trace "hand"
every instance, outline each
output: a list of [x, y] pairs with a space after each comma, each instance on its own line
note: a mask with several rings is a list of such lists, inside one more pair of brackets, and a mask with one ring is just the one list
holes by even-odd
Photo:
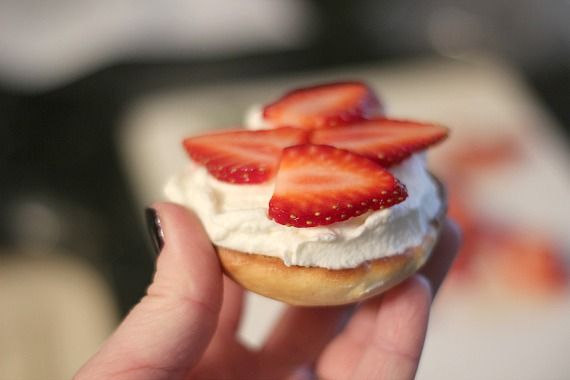
[[99, 379], [173, 380], [182, 379], [313, 379], [315, 369], [318, 378], [326, 379], [411, 379], [416, 372], [425, 336], [431, 300], [449, 268], [458, 248], [458, 231], [452, 222], [446, 222], [441, 238], [431, 259], [420, 273], [384, 294], [356, 306], [321, 308], [288, 307], [261, 349], [254, 351], [243, 346], [236, 337], [242, 311], [244, 290], [224, 276], [213, 248], [197, 219], [182, 207], [163, 203], [154, 206], [159, 216], [164, 238], [164, 245], [158, 258], [156, 274], [146, 296], [135, 307], [95, 356], [90, 359], [75, 376], [76, 380]]

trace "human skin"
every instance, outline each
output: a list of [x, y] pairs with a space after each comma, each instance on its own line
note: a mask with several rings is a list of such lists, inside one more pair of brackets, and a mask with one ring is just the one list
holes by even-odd
[[242, 345], [237, 336], [243, 306], [244, 290], [223, 274], [216, 254], [198, 219], [185, 208], [169, 203], [158, 203], [152, 206], [159, 216], [165, 242], [158, 257], [154, 278], [145, 295], [101, 348], [75, 375], [74, 380], [103, 379], [139, 380], [226, 379], [412, 379], [416, 372], [425, 338], [431, 302], [455, 257], [459, 244], [459, 233], [455, 224], [449, 220], [445, 222], [440, 239], [430, 259], [419, 273], [386, 293], [355, 306], [314, 308], [288, 307], [261, 348], [256, 351]]

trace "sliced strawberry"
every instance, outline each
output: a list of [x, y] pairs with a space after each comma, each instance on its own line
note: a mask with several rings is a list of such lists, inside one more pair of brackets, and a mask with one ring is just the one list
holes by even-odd
[[361, 120], [381, 114], [380, 102], [372, 90], [366, 85], [360, 82], [339, 82], [302, 88], [289, 92], [275, 102], [264, 107], [263, 118], [273, 126], [292, 126], [304, 128], [318, 128], [336, 125]]
[[402, 161], [413, 153], [424, 149], [446, 138], [448, 134], [448, 129], [442, 126], [434, 124], [427, 124], [410, 121], [396, 120], [385, 118], [376, 118], [371, 120], [363, 121], [344, 126], [316, 130], [312, 132], [311, 142], [317, 144], [325, 144], [348, 150], [365, 156], [376, 161], [383, 166], [389, 166]]
[[238, 184], [253, 184], [265, 182], [273, 177], [283, 148], [288, 146], [307, 143], [307, 132], [298, 128], [284, 127], [279, 129], [253, 131], [239, 130], [203, 135], [185, 139], [183, 144], [190, 157], [196, 162], [206, 167], [210, 174], [221, 181]]
[[311, 227], [339, 222], [365, 213], [370, 210], [377, 210], [390, 207], [407, 199], [406, 187], [387, 171], [368, 159], [345, 150], [323, 145], [312, 145], [308, 144], [286, 148], [283, 153], [276, 177], [276, 185], [274, 193], [269, 203], [269, 217], [278, 223], [298, 227]]
[[513, 288], [524, 292], [545, 293], [553, 294], [558, 293], [566, 289], [570, 279], [568, 268], [561, 250], [552, 240], [536, 231], [505, 231], [496, 242], [498, 252], [503, 255], [497, 258], [497, 264], [502, 271], [502, 279]]

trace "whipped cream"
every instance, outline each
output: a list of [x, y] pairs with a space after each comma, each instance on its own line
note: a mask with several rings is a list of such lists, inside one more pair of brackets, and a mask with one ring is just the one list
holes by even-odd
[[432, 227], [429, 222], [439, 213], [441, 205], [437, 187], [426, 169], [425, 155], [421, 153], [412, 156], [390, 170], [408, 189], [408, 199], [387, 209], [372, 212], [332, 225], [307, 228], [286, 227], [267, 218], [268, 204], [274, 189], [274, 182], [256, 185], [238, 185], [221, 182], [210, 175], [205, 168], [191, 162], [184, 172], [171, 179], [164, 190], [168, 198], [192, 209], [200, 218], [210, 238], [215, 245], [242, 252], [278, 257], [288, 266], [293, 265], [334, 269], [353, 268], [367, 261], [400, 253], [410, 247], [419, 245]]
[[262, 106], [258, 104], [254, 104], [246, 111], [244, 119], [244, 123], [247, 129], [253, 130], [266, 129], [273, 127], [270, 123], [263, 118]]

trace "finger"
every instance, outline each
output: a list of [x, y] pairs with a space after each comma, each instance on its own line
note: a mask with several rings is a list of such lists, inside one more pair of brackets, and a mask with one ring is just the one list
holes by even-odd
[[244, 297], [244, 291], [242, 287], [238, 285], [228, 277], [224, 276], [224, 286], [223, 303], [216, 332], [197, 366], [193, 369], [191, 378], [196, 379], [228, 379], [232, 378], [247, 379], [251, 379], [256, 377], [254, 372], [256, 368], [253, 364], [255, 357], [254, 353], [239, 343], [237, 337], [237, 333], [241, 320]]
[[327, 348], [318, 362], [317, 370], [321, 378], [329, 380], [340, 379], [412, 379], [416, 371], [426, 331], [431, 297], [431, 291], [428, 281], [417, 275], [378, 298], [365, 302], [357, 311], [345, 329]]
[[205, 349], [214, 332], [221, 304], [222, 288], [222, 276], [218, 260], [213, 248], [196, 217], [182, 207], [171, 204], [163, 203], [154, 205], [162, 226], [164, 238], [164, 246], [158, 258], [156, 273], [147, 294], [131, 312], [102, 348], [76, 375], [75, 379], [182, 379], [196, 363]]
[[224, 288], [222, 309], [221, 310], [216, 335], [221, 334], [231, 337], [235, 336], [240, 325], [241, 321], [244, 299], [244, 289], [226, 276], [223, 276], [223, 284]]
[[452, 264], [456, 256], [460, 246], [460, 230], [457, 224], [448, 218], [444, 224], [439, 240], [435, 247], [431, 257], [421, 270], [420, 273], [424, 275], [431, 283], [434, 295], [436, 294]]
[[239, 327], [243, 307], [244, 293], [243, 288], [238, 285], [228, 277], [224, 276], [224, 287], [223, 302], [216, 331], [205, 352], [201, 359], [200, 366], [203, 367], [220, 366], [219, 359], [223, 357], [228, 358], [223, 362], [231, 361], [233, 358], [226, 355], [231, 351], [233, 346], [239, 345], [236, 336]]
[[354, 379], [412, 379], [415, 375], [426, 335], [431, 299], [431, 289], [429, 283], [423, 278], [417, 276], [410, 280], [405, 285], [386, 295], [378, 312], [374, 331], [352, 377]]
[[261, 378], [285, 378], [304, 365], [313, 363], [318, 357], [322, 351], [338, 332], [348, 315], [350, 307], [313, 308], [289, 307], [284, 313], [264, 345], [260, 353], [260, 367]]

